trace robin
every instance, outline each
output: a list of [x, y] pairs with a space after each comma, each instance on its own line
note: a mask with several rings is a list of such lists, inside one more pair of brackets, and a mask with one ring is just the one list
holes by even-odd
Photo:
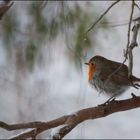
[[128, 67], [124, 64], [113, 61], [112, 61], [101, 56], [98, 56], [98, 55], [91, 58], [88, 63], [86, 63], [89, 67], [88, 79], [90, 84], [99, 92], [105, 93], [105, 94], [110, 96], [111, 97], [109, 100], [109, 101], [117, 96], [121, 95], [123, 93], [128, 89], [133, 86], [133, 87], [138, 88], [137, 86], [139, 86], [138, 83], [139, 81], [140, 83], [140, 78], [138, 78], [132, 75], [128, 76]]

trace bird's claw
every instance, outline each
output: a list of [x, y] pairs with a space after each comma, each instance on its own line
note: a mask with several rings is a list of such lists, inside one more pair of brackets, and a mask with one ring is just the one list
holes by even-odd
[[116, 98], [114, 97], [109, 98], [105, 103], [104, 103], [98, 106], [104, 106], [110, 103], [115, 101]]
[[104, 104], [108, 104], [114, 101], [115, 101], [115, 97], [112, 97], [108, 99]]
[[131, 93], [132, 98], [136, 98], [137, 96], [133, 93]]
[[139, 84], [135, 84], [132, 82], [131, 81], [132, 86], [137, 89], [139, 89], [140, 85]]

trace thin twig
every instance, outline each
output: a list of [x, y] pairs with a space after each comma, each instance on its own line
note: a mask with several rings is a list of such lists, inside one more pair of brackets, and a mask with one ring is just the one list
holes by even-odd
[[131, 51], [129, 46], [130, 44], [130, 37], [131, 25], [133, 17], [134, 9], [134, 4], [135, 6], [134, 1], [135, 0], [132, 0], [131, 11], [129, 23], [128, 29], [127, 40], [127, 44], [126, 49], [127, 47], [126, 52], [125, 58], [126, 56], [126, 59], [129, 55], [129, 66], [128, 67], [129, 71], [128, 76], [130, 77], [132, 75], [133, 63], [133, 58], [132, 49]]
[[116, 1], [110, 5], [102, 15], [97, 19], [95, 23], [92, 23], [94, 24], [90, 27], [89, 28], [85, 33], [87, 36], [88, 32], [89, 32], [94, 28], [99, 21], [103, 18], [105, 14], [107, 14], [108, 11], [116, 4], [121, 0], [118, 0]]
[[[112, 76], [119, 70], [126, 61], [128, 58], [129, 56], [129, 60], [128, 73], [128, 77], [130, 78], [132, 74], [133, 64], [133, 55], [132, 50], [135, 49], [133, 48], [137, 46], [137, 36], [140, 25], [140, 18], [138, 18], [139, 21], [137, 25], [135, 25], [136, 20], [135, 22], [134, 20], [134, 25], [132, 30], [133, 32], [133, 37], [130, 45], [130, 38], [131, 24], [133, 20], [133, 16], [134, 10], [135, 2], [136, 1], [132, 0], [132, 3], [130, 16], [128, 29], [127, 38], [127, 42], [126, 51], [124, 55], [124, 57], [125, 57], [123, 62], [122, 63], [118, 68], [109, 75], [106, 82], [108, 82], [111, 77]], [[134, 82], [130, 81], [133, 87], [138, 88], [138, 86], [132, 83]]]
[[140, 8], [138, 4], [134, 1], [134, 5], [140, 10]]
[[134, 8], [134, 4], [132, 0], [132, 5], [131, 10], [129, 22], [127, 35], [127, 39], [126, 52], [125, 56], [128, 60], [128, 55], [127, 57], [128, 53], [128, 49], [130, 42], [130, 36], [131, 26], [133, 14]]
[[[101, 23], [101, 25], [105, 25], [106, 26], [110, 28], [111, 27], [115, 27], [128, 25], [128, 22], [124, 23], [117, 24], [109, 23]], [[100, 27], [100, 26], [99, 25], [99, 27]], [[101, 27], [102, 27], [103, 26], [101, 26]]]

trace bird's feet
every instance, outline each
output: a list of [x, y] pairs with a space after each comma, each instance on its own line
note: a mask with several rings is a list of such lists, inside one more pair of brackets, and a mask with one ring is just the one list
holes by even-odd
[[137, 96], [133, 93], [131, 93], [132, 98], [137, 98]]
[[115, 101], [116, 98], [114, 96], [110, 98], [103, 104], [107, 104], [112, 102]]
[[131, 81], [132, 86], [137, 89], [139, 89], [140, 87], [140, 85], [138, 84], [136, 84]]
[[115, 101], [116, 98], [113, 96], [111, 97], [104, 103], [98, 106], [104, 106], [110, 103]]

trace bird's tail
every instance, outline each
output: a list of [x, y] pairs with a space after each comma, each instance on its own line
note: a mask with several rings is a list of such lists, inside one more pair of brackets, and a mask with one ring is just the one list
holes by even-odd
[[133, 76], [131, 76], [130, 79], [134, 82], [140, 82], [140, 78]]
[[134, 76], [130, 76], [130, 78], [131, 86], [132, 86], [137, 89], [139, 89], [140, 87], [140, 83], [139, 85], [140, 79], [140, 78], [138, 78]]

